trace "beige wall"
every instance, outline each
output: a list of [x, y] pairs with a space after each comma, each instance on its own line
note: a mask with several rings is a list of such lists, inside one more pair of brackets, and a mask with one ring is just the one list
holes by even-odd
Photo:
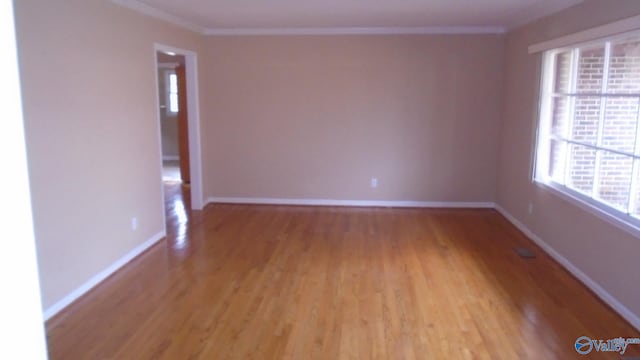
[[[640, 14], [640, 2], [635, 0], [597, 1], [589, 1], [509, 33], [507, 38], [505, 62], [506, 66], [503, 100], [503, 119], [499, 167], [497, 202], [519, 220], [635, 314], [640, 314], [640, 289], [637, 285], [638, 257], [640, 246], [638, 239], [532, 183], [531, 174], [537, 105], [540, 62], [540, 54], [529, 55], [526, 50], [529, 45], [635, 15]], [[533, 204], [534, 212], [529, 216], [527, 208], [529, 203]]]
[[[34, 218], [44, 307], [49, 307], [131, 250], [163, 230], [161, 198], [157, 108], [153, 43], [158, 42], [197, 51], [201, 37], [194, 34], [138, 14], [105, 1], [61, 0], [21, 0], [15, 2], [18, 40]], [[131, 231], [130, 218], [137, 215], [139, 226], [137, 231]]]
[[[204, 108], [203, 139], [205, 197], [255, 197], [377, 200], [468, 201], [494, 201], [504, 37], [497, 35], [405, 35], [401, 36], [293, 36], [271, 37], [207, 37], [203, 66], [207, 72], [202, 82], [206, 88], [201, 99]], [[370, 189], [370, 177], [378, 177], [378, 189]]]

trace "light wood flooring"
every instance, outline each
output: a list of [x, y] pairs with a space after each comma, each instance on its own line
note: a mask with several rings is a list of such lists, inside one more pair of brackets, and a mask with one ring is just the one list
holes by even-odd
[[[573, 350], [576, 338], [585, 334], [593, 338], [640, 337], [640, 334], [493, 210], [467, 210], [213, 205], [198, 213], [185, 210], [179, 185], [169, 185], [166, 200], [169, 235], [46, 324], [50, 359], [580, 359], [621, 358], [615, 354], [592, 353], [584, 357]], [[538, 257], [531, 260], [520, 259], [511, 248], [519, 246], [531, 247]], [[640, 345], [630, 345], [625, 356], [640, 356]]]

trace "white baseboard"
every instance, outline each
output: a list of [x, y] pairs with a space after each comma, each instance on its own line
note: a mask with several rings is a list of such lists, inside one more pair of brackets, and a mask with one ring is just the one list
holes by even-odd
[[175, 161], [179, 160], [179, 156], [177, 155], [163, 155], [162, 158], [163, 161]]
[[150, 247], [166, 236], [166, 231], [163, 231], [156, 234], [146, 241], [135, 248], [102, 271], [90, 278], [90, 279], [44, 311], [43, 315], [45, 322], [49, 319], [65, 308], [77, 299], [97, 285]]
[[213, 203], [250, 204], [273, 205], [297, 205], [320, 206], [341, 206], [364, 207], [406, 207], [429, 208], [494, 208], [495, 204], [492, 202], [445, 202], [423, 201], [399, 201], [365, 200], [344, 200], [322, 199], [304, 199], [282, 198], [256, 198], [234, 197], [209, 197], [206, 204]]
[[495, 209], [517, 228], [522, 232], [530, 239], [544, 250], [549, 255], [562, 266], [585, 285], [603, 301], [609, 305], [615, 311], [637, 329], [640, 330], [640, 317], [634, 313], [616, 299], [601, 286], [557, 251], [548, 244], [502, 207], [496, 203]]

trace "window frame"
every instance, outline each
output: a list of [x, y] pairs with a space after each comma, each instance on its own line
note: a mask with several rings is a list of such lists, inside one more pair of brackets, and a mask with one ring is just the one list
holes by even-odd
[[[634, 179], [634, 175], [639, 171], [640, 161], [640, 90], [633, 93], [580, 93], [575, 91], [575, 87], [570, 88], [565, 96], [572, 100], [580, 96], [591, 96], [600, 98], [601, 106], [599, 113], [597, 140], [595, 145], [573, 140], [569, 137], [561, 138], [552, 134], [553, 108], [553, 99], [559, 95], [555, 94], [554, 88], [556, 77], [555, 56], [559, 53], [570, 51], [575, 52], [572, 56], [571, 77], [577, 72], [577, 59], [575, 55], [580, 49], [592, 47], [599, 45], [605, 47], [605, 60], [603, 66], [603, 88], [607, 86], [606, 74], [609, 70], [608, 66], [611, 44], [616, 41], [632, 37], [640, 37], [640, 30], [633, 30], [618, 34], [547, 50], [543, 52], [540, 67], [539, 101], [533, 157], [532, 178], [533, 183], [582, 208], [635, 236], [640, 236], [640, 216], [636, 217], [630, 214], [630, 205], [633, 201], [634, 189], [639, 186], [640, 179]], [[550, 151], [552, 139], [569, 144], [574, 144], [595, 150], [596, 156], [596, 164], [594, 164], [594, 191], [597, 185], [598, 161], [599, 153], [607, 152], [632, 158], [632, 163], [630, 183], [629, 203], [625, 212], [598, 199], [595, 191], [592, 196], [552, 179], [548, 170], [551, 155]], [[603, 147], [601, 143], [605, 100], [610, 97], [634, 97], [638, 99], [638, 112], [636, 116], [636, 131], [635, 148], [631, 153]], [[569, 121], [572, 122], [575, 115], [573, 105], [574, 101], [570, 100], [571, 115]], [[566, 163], [564, 171], [570, 168]]]
[[[178, 115], [179, 111], [179, 101], [178, 99], [177, 108], [174, 112], [171, 105], [171, 95], [174, 94], [171, 90], [171, 84], [170, 80], [172, 75], [176, 76], [176, 87], [178, 87], [177, 82], [177, 76], [176, 72], [174, 68], [164, 70], [165, 86], [165, 99], [166, 103], [165, 110], [167, 116], [174, 117]], [[175, 95], [179, 98], [179, 89], [176, 89]]]

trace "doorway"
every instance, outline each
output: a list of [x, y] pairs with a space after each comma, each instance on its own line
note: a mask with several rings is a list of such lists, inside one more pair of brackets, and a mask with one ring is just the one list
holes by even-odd
[[163, 182], [180, 183], [185, 186], [190, 186], [188, 136], [188, 131], [186, 101], [185, 57], [172, 52], [164, 52], [160, 51], [156, 53], [158, 68], [158, 97], [160, 121], [162, 160], [163, 169], [162, 174]]
[[161, 189], [166, 201], [166, 192], [167, 186], [179, 187], [184, 197], [189, 199], [186, 205], [187, 209], [201, 210], [203, 206], [201, 175], [198, 96], [197, 73], [197, 61], [195, 52], [189, 51], [158, 44], [154, 45], [154, 60], [157, 79], [157, 91], [158, 131], [162, 172]]

